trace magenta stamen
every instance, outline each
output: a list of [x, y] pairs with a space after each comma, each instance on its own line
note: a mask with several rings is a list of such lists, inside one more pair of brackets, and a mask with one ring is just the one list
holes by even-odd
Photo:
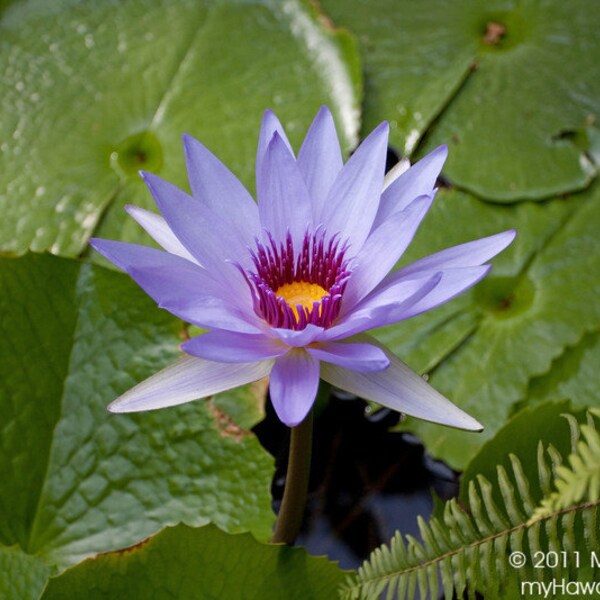
[[[349, 262], [344, 256], [348, 246], [347, 241], [340, 246], [340, 236], [336, 234], [326, 242], [326, 233], [320, 225], [313, 234], [305, 233], [300, 250], [295, 254], [292, 237], [289, 231], [284, 242], [277, 244], [272, 235], [267, 231], [268, 243], [263, 244], [256, 238], [256, 249], [249, 252], [256, 271], [243, 274], [252, 291], [254, 311], [273, 327], [302, 330], [310, 323], [322, 327], [329, 327], [339, 314], [342, 296], [350, 274]], [[296, 282], [304, 282], [318, 285], [329, 293], [318, 302], [314, 302], [310, 309], [299, 305], [295, 307], [298, 317], [283, 297], [276, 296], [276, 291], [285, 284], [290, 284]]]

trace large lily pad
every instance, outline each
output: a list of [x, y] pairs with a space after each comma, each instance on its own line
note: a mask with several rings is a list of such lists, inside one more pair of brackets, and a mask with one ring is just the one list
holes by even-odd
[[[489, 205], [457, 192], [441, 194], [407, 259], [413, 258], [416, 251], [439, 249], [439, 239], [449, 240], [443, 246], [514, 226], [519, 233], [511, 248], [495, 260], [492, 274], [473, 290], [432, 313], [378, 332], [378, 337], [419, 370], [429, 372], [431, 384], [481, 421], [485, 427], [484, 433], [475, 435], [412, 421], [407, 426], [424, 437], [430, 451], [457, 467], [463, 467], [477, 448], [501, 426], [509, 414], [513, 403], [526, 397], [529, 380], [547, 372], [555, 359], [600, 324], [600, 306], [596, 301], [600, 288], [600, 281], [593, 274], [600, 272], [600, 249], [597, 243], [597, 231], [600, 226], [599, 188], [595, 186], [591, 191], [569, 201], [557, 200], [541, 205], [524, 203], [514, 208]], [[596, 385], [600, 384], [596, 373]]]
[[600, 371], [600, 333], [596, 331], [587, 335], [576, 345], [568, 349], [559, 358], [555, 360], [547, 373], [530, 381], [527, 401], [530, 403], [539, 402], [550, 399], [555, 400], [567, 399], [571, 400], [574, 406], [586, 407], [591, 406], [600, 407], [600, 388], [598, 378]]
[[397, 0], [376, 0], [368, 3], [357, 0], [322, 0], [323, 9], [335, 22], [356, 34], [364, 60], [366, 84], [364, 129], [368, 130], [384, 118], [392, 121], [392, 141], [404, 154], [421, 153], [445, 142], [451, 147], [445, 174], [455, 184], [488, 199], [511, 201], [525, 198], [538, 199], [586, 187], [597, 170], [591, 145], [597, 131], [592, 127], [600, 116], [600, 48], [597, 43], [597, 24], [600, 18], [600, 4], [581, 0], [566, 2], [559, 0], [495, 0], [488, 2], [461, 0], [452, 2]]
[[[116, 228], [123, 238], [136, 238], [135, 230], [121, 231], [123, 216], [120, 207], [127, 202], [149, 203], [149, 195], [141, 196], [137, 169], [149, 169], [185, 186], [185, 172], [180, 140], [184, 131], [196, 136], [216, 152], [247, 184], [251, 184], [258, 127], [262, 112], [269, 107], [278, 111], [294, 143], [299, 140], [321, 104], [328, 103], [335, 114], [345, 147], [355, 145], [358, 126], [358, 74], [356, 53], [348, 35], [328, 29], [307, 5], [297, 0], [282, 3], [263, 1], [249, 2], [123, 0], [117, 3], [25, 0], [12, 2], [0, 15], [0, 213], [0, 251], [19, 253], [29, 249], [67, 255], [78, 255], [104, 216], [106, 232]], [[119, 214], [116, 222], [110, 215], [114, 206]]]
[[211, 521], [230, 532], [251, 531], [260, 539], [268, 538], [273, 520], [270, 495], [273, 461], [252, 435], [223, 421], [222, 408], [203, 400], [179, 407], [135, 415], [109, 415], [105, 405], [135, 383], [175, 359], [182, 323], [157, 308], [126, 276], [101, 268], [55, 257], [30, 255], [17, 259], [0, 260], [0, 312], [2, 316], [0, 342], [0, 409], [3, 414], [0, 462], [0, 542], [5, 545], [17, 544], [27, 553], [61, 569], [92, 554], [128, 546], [179, 520], [196, 526]]
[[230, 536], [212, 526], [194, 529], [181, 525], [163, 531], [151, 539], [121, 553], [113, 553], [82, 563], [50, 582], [42, 599], [76, 599], [84, 597], [95, 600], [121, 598], [187, 599], [206, 598], [242, 598], [250, 600], [328, 600], [337, 597], [337, 588], [345, 573], [324, 558], [310, 557], [303, 549], [259, 544], [249, 534]]

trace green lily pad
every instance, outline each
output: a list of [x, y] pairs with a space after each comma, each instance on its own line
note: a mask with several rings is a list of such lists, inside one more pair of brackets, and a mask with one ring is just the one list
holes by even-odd
[[[513, 404], [526, 398], [529, 379], [548, 372], [554, 360], [589, 332], [597, 329], [600, 323], [600, 306], [596, 300], [600, 291], [600, 281], [593, 274], [600, 272], [600, 249], [597, 243], [597, 231], [600, 226], [599, 187], [595, 187], [576, 199], [556, 200], [542, 205], [523, 203], [513, 208], [491, 205], [455, 191], [439, 195], [430, 218], [424, 223], [407, 260], [415, 259], [414, 251], [421, 251], [421, 256], [441, 247], [467, 240], [514, 226], [519, 234], [512, 246], [493, 261], [494, 267], [491, 274], [473, 290], [431, 313], [379, 331], [377, 336], [417, 370], [428, 371], [431, 384], [484, 424], [484, 434], [473, 434], [437, 427], [411, 420], [405, 426], [422, 436], [431, 452], [458, 468], [463, 467], [481, 444], [495, 433], [509, 415]], [[448, 239], [447, 243], [439, 244], [438, 239]]]
[[271, 508], [270, 487], [274, 462], [251, 434], [223, 420], [223, 411], [205, 400], [170, 409], [132, 415], [111, 415], [105, 410], [108, 403], [137, 382], [175, 360], [183, 324], [161, 310], [124, 275], [106, 269], [50, 256], [28, 255], [20, 259], [0, 259], [0, 312], [2, 319], [0, 341], [0, 407], [3, 417], [2, 450], [0, 457], [0, 542], [6, 545], [18, 544], [25, 552], [61, 569], [93, 554], [128, 546], [179, 520], [197, 526], [211, 521], [230, 532], [251, 531], [260, 539], [268, 539], [274, 518]]
[[123, 598], [184, 599], [211, 598], [243, 598], [249, 600], [328, 600], [337, 597], [337, 588], [346, 573], [324, 558], [311, 557], [301, 548], [260, 544], [248, 534], [230, 536], [212, 526], [194, 529], [181, 525], [163, 531], [133, 548], [101, 556], [78, 565], [50, 582], [44, 596], [43, 600], [88, 598], [92, 600]]
[[[121, 226], [123, 203], [138, 201], [138, 169], [149, 169], [182, 186], [186, 181], [180, 135], [186, 132], [198, 137], [227, 163], [249, 185], [253, 180], [254, 157], [261, 114], [268, 107], [277, 111], [294, 143], [299, 141], [322, 103], [331, 105], [345, 147], [353, 147], [357, 141], [359, 78], [355, 48], [348, 35], [328, 28], [308, 5], [298, 0], [282, 3], [264, 1], [240, 2], [125, 0], [119, 3], [24, 0], [11, 3], [0, 15], [0, 245], [1, 252], [22, 253], [28, 249], [77, 256], [103, 219], [102, 233]], [[125, 230], [122, 237], [132, 239]]]
[[405, 0], [377, 0], [368, 3], [357, 0], [322, 0], [323, 10], [338, 24], [356, 33], [364, 59], [365, 81], [364, 129], [369, 130], [382, 119], [389, 119], [392, 127], [391, 140], [403, 154], [421, 154], [445, 142], [451, 149], [444, 173], [453, 184], [486, 198], [506, 202], [524, 199], [538, 199], [585, 188], [594, 176], [598, 165], [586, 130], [600, 118], [600, 79], [597, 66], [600, 59], [600, 49], [597, 43], [597, 24], [600, 18], [600, 4], [581, 0], [566, 2], [559, 0], [494, 0], [490, 2], [463, 0], [448, 3], [429, 0], [416, 3]]
[[597, 331], [586, 335], [577, 345], [567, 349], [560, 357], [555, 360], [547, 373], [532, 380], [529, 385], [528, 402], [535, 403], [547, 400], [570, 399], [575, 407], [600, 407], [600, 333]]
[[265, 405], [268, 386], [268, 377], [256, 382], [217, 394], [211, 398], [211, 403], [215, 408], [217, 416], [223, 427], [228, 428], [232, 431], [240, 430], [242, 435], [265, 418]]
[[0, 580], [0, 598], [26, 600], [38, 600], [45, 587], [50, 569], [37, 558], [27, 555], [19, 547], [5, 547], [0, 545], [0, 572], [2, 576]]

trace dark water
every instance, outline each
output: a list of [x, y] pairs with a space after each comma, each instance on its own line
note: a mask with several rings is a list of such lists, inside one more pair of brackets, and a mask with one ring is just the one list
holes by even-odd
[[[416, 518], [419, 514], [426, 518], [433, 509], [432, 490], [443, 500], [458, 494], [458, 475], [444, 464], [428, 457], [418, 439], [410, 434], [389, 431], [399, 420], [399, 414], [385, 409], [370, 416], [363, 400], [333, 392], [329, 401], [316, 415], [310, 488], [303, 527], [297, 543], [314, 555], [327, 555], [330, 560], [339, 561], [342, 568], [357, 568], [378, 545], [389, 542], [396, 530], [419, 537]], [[267, 418], [254, 429], [262, 444], [275, 456], [277, 468], [272, 487], [275, 511], [279, 506], [284, 487], [289, 437], [289, 430], [278, 421], [269, 405]]]

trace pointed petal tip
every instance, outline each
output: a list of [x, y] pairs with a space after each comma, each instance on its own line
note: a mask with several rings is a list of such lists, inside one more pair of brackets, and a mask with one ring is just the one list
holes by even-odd
[[390, 128], [389, 122], [387, 121], [383, 121], [373, 130], [373, 134], [375, 132], [379, 132], [386, 135], [389, 134]]
[[199, 147], [203, 148], [203, 144], [192, 135], [188, 133], [182, 133], [182, 141], [184, 152], [185, 157], [189, 160], [195, 149]]
[[335, 135], [336, 142], [338, 138], [335, 128], [335, 123], [333, 115], [327, 105], [322, 105], [315, 116], [309, 129], [309, 132], [314, 129], [321, 130], [324, 128], [331, 134]]
[[315, 118], [315, 119], [329, 117], [333, 118], [331, 111], [327, 105], [323, 104], [319, 109]]
[[417, 418], [421, 418], [432, 423], [465, 431], [477, 433], [483, 431], [484, 427], [480, 422], [462, 409], [451, 402], [452, 401], [447, 400], [450, 404], [446, 415], [440, 414], [433, 418], [417, 416]]
[[266, 127], [270, 121], [274, 121], [279, 124], [279, 120], [278, 118], [273, 110], [268, 108], [263, 113], [261, 121], [261, 129]]
[[442, 144], [430, 152], [414, 165], [421, 163], [421, 168], [427, 168], [430, 164], [432, 169], [436, 169], [436, 177], [439, 175], [447, 158], [450, 150], [446, 144]]
[[[113, 401], [106, 407], [108, 412], [112, 414], [124, 414], [138, 412], [142, 412], [164, 408], [161, 406], [150, 406], [146, 407], [143, 403], [138, 403], [134, 404], [123, 397], [120, 397]], [[163, 407], [168, 407], [172, 405], [166, 403]]]
[[187, 133], [183, 133], [181, 137], [184, 150], [184, 155], [185, 153], [186, 157], [190, 150], [190, 147], [197, 141], [194, 137]]
[[171, 184], [156, 174], [149, 171], [141, 170], [137, 172], [149, 188], [156, 189], [161, 183], [169, 186], [176, 187]]
[[110, 403], [107, 407], [107, 411], [113, 414], [123, 414], [129, 412], [134, 412], [127, 409], [127, 404], [117, 399]]
[[150, 188], [152, 184], [151, 182], [152, 178], [152, 173], [143, 170], [139, 170], [138, 173], [141, 178], [148, 187]]
[[99, 244], [97, 243], [102, 241], [101, 238], [97, 238], [93, 237], [95, 238], [90, 238], [88, 241], [89, 245], [95, 250], [98, 251], [97, 246]]
[[350, 162], [360, 149], [370, 148], [372, 153], [382, 151], [384, 146], [387, 149], [390, 127], [388, 121], [383, 121], [368, 134], [361, 142], [356, 150], [351, 157]]
[[188, 142], [192, 142], [197, 141], [195, 137], [190, 134], [186, 132], [185, 131], [182, 135], [182, 141], [185, 145]]
[[88, 242], [93, 249], [107, 258], [111, 260], [108, 255], [110, 251], [110, 246], [115, 243], [115, 240], [110, 240], [101, 238], [97, 238], [93, 237], [95, 238], [90, 238]]
[[444, 156], [444, 160], [448, 155], [449, 150], [447, 144], [442, 144], [435, 149], [430, 153], [433, 154]]
[[140, 176], [157, 203], [157, 187], [155, 179], [157, 176], [150, 172], [140, 170], [139, 173]]
[[359, 147], [366, 144], [367, 140], [371, 140], [371, 142], [379, 142], [381, 138], [381, 140], [385, 139], [387, 144], [387, 138], [389, 135], [390, 127], [388, 121], [382, 121], [360, 142]]
[[487, 264], [481, 265], [481, 274], [477, 277], [472, 285], [474, 286], [478, 283], [488, 275], [492, 269], [492, 265], [488, 263]]
[[433, 150], [426, 158], [430, 158], [433, 162], [437, 164], [439, 169], [438, 176], [442, 169], [448, 157], [449, 152], [449, 148], [446, 144], [442, 144]]
[[456, 426], [466, 431], [471, 431], [475, 433], [479, 433], [484, 430], [484, 426], [478, 421], [476, 419], [465, 413], [466, 418], [467, 416], [466, 422]]
[[496, 244], [493, 256], [495, 256], [501, 252], [509, 246], [515, 239], [517, 235], [516, 229], [512, 228], [502, 232], [492, 235], [487, 238], [481, 238], [484, 240], [490, 240], [490, 242]]

